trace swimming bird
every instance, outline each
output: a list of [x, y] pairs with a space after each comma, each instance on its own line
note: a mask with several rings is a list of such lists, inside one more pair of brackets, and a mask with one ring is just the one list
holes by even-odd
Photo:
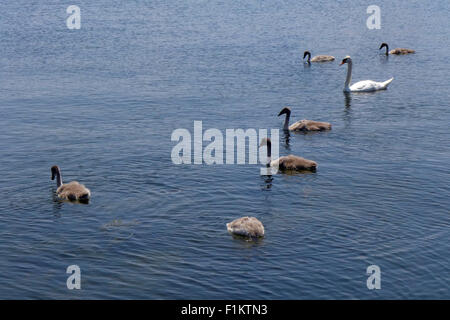
[[90, 190], [83, 185], [75, 181], [65, 184], [63, 184], [62, 179], [61, 172], [59, 167], [55, 165], [51, 167], [51, 171], [52, 175], [51, 179], [53, 180], [56, 178], [57, 189], [56, 192], [57, 196], [61, 199], [66, 200], [76, 201], [77, 200], [81, 202], [88, 202], [90, 198]]
[[283, 129], [287, 131], [302, 131], [306, 132], [311, 131], [319, 131], [330, 130], [331, 128], [331, 124], [326, 122], [321, 122], [310, 120], [300, 120], [289, 126], [289, 121], [291, 113], [291, 111], [289, 107], [284, 107], [277, 116], [281, 116], [282, 114], [286, 114], [284, 125]]
[[345, 83], [344, 92], [368, 92], [387, 89], [388, 85], [392, 82], [394, 78], [388, 80], [383, 82], [377, 82], [372, 80], [368, 80], [360, 81], [349, 86], [352, 78], [352, 60], [350, 56], [346, 56], [342, 61], [340, 65], [347, 63], [348, 67], [346, 80]]
[[313, 62], [327, 62], [335, 60], [335, 57], [328, 55], [322, 55], [314, 56], [311, 60], [311, 54], [309, 51], [305, 51], [304, 53], [303, 60], [307, 55], [308, 57], [307, 61], [308, 63]]
[[315, 171], [317, 167], [317, 162], [293, 155], [283, 156], [275, 160], [271, 160], [271, 142], [270, 138], [263, 138], [260, 144], [260, 147], [267, 146], [267, 156], [268, 158], [267, 167], [278, 167], [278, 169], [282, 171], [287, 170], [296, 170], [300, 171], [304, 170]]
[[235, 235], [253, 238], [263, 237], [265, 232], [263, 224], [255, 217], [241, 217], [231, 222], [226, 224], [228, 232]]
[[398, 55], [402, 55], [406, 54], [415, 53], [415, 50], [404, 48], [396, 48], [392, 50], [389, 51], [389, 47], [387, 43], [382, 43], [379, 49], [380, 51], [384, 46], [386, 49], [386, 55], [393, 54]]

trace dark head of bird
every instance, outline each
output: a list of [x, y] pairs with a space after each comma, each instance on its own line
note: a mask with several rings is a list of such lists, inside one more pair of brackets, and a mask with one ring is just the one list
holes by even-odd
[[58, 166], [56, 165], [55, 165], [51, 167], [51, 171], [52, 175], [51, 180], [54, 180], [56, 176], [57, 177], [60, 173], [60, 170]]
[[54, 180], [56, 178], [57, 181], [56, 182], [58, 188], [63, 184], [60, 169], [57, 165], [51, 167], [51, 171], [52, 175], [51, 180]]
[[307, 55], [308, 57], [307, 61], [309, 61], [311, 56], [311, 53], [309, 51], [305, 51], [304, 54], [303, 58], [304, 60]]
[[291, 111], [289, 107], [285, 107], [279, 112], [278, 116], [281, 116], [282, 114], [286, 114], [290, 115], [291, 113]]
[[386, 55], [390, 54], [388, 53], [389, 49], [389, 48], [388, 44], [383, 42], [380, 46], [379, 50], [381, 50], [384, 46], [386, 49]]
[[350, 56], [349, 58], [348, 56], [344, 58], [340, 64], [341, 65], [346, 64], [344, 63], [348, 63]]

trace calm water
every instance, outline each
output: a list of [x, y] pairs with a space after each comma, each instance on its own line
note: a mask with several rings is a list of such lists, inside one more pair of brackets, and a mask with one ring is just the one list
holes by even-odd
[[[3, 197], [0, 203], [0, 298], [10, 298], [295, 299], [450, 298], [449, 167], [449, 6], [449, 1], [375, 1], [381, 8], [382, 30], [368, 30], [366, 24], [368, 3], [353, 1], [337, 4], [332, 1], [210, 1], [76, 1], [81, 8], [82, 26], [80, 30], [67, 30], [65, 9], [73, 2], [48, 0], [35, 4], [24, 0], [3, 2], [0, 6], [0, 151], [0, 185]], [[259, 165], [174, 165], [171, 161], [171, 132], [179, 127], [193, 131], [194, 120], [203, 120], [203, 128], [281, 128], [283, 119], [276, 116], [284, 105], [292, 107], [294, 120], [306, 118], [332, 122], [332, 132], [291, 136], [287, 145], [282, 139], [279, 154], [294, 153], [319, 162], [317, 174], [275, 175], [271, 181], [259, 176]], [[50, 179], [50, 166], [60, 164], [65, 181], [79, 180], [92, 190], [92, 202], [88, 205], [55, 202], [55, 184]], [[347, 54], [354, 60], [353, 80], [396, 78], [387, 91], [346, 96], [342, 92], [347, 67], [338, 67], [338, 63]], [[266, 226], [266, 237], [256, 244], [234, 239], [226, 233], [226, 223], [245, 214], [259, 218]], [[381, 267], [383, 289], [369, 291], [366, 286], [366, 268], [373, 263]], [[333, 54], [339, 61], [306, 67], [301, 60], [305, 48], [316, 54]], [[82, 291], [66, 289], [66, 267], [75, 263], [81, 267]], [[384, 57], [377, 49], [382, 41], [393, 47], [408, 47], [418, 50], [416, 55]]]

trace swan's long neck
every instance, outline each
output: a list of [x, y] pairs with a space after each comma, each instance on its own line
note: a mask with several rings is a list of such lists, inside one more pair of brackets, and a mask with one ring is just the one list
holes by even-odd
[[283, 129], [284, 130], [289, 130], [289, 124], [290, 116], [290, 112], [287, 112], [286, 115], [284, 124]]
[[349, 58], [347, 62], [348, 67], [344, 90], [350, 89], [349, 88], [351, 82], [352, 76], [352, 62]]
[[307, 53], [307, 62], [310, 62], [311, 56], [311, 55], [308, 51]]
[[59, 188], [62, 184], [63, 186], [62, 177], [62, 176], [59, 170], [56, 173], [56, 178], [57, 188]]
[[386, 55], [389, 55], [389, 48], [387, 44], [385, 45], [386, 51]]

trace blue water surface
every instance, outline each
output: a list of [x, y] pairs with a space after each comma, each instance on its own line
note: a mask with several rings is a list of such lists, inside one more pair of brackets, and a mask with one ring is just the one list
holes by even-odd
[[[336, 1], [188, 0], [156, 1], [76, 0], [81, 10], [81, 30], [68, 30], [66, 8], [74, 2], [50, 0], [35, 2], [19, 0], [0, 3], [0, 203], [0, 298], [9, 299], [372, 299], [450, 298], [449, 101], [449, 8], [449, 1]], [[280, 136], [280, 155], [293, 153], [319, 162], [317, 173], [261, 177], [258, 165], [174, 165], [171, 160], [172, 132], [181, 127], [193, 132], [194, 121], [202, 121], [203, 129], [253, 128], [258, 129], [282, 128], [283, 118], [276, 115], [285, 106], [291, 106], [293, 120], [304, 118], [332, 122], [332, 132]], [[50, 181], [50, 167], [59, 164], [65, 181], [78, 180], [92, 191], [92, 201], [86, 205], [56, 201], [54, 181]], [[353, 81], [368, 79], [382, 81], [395, 77], [388, 90], [376, 93], [343, 95], [346, 66], [337, 66], [346, 54], [353, 58]], [[230, 237], [224, 224], [245, 215], [257, 217], [265, 224], [266, 236], [262, 241], [248, 242]], [[385, 57], [378, 49], [382, 42], [417, 50], [415, 55]], [[381, 30], [368, 30], [366, 8], [373, 3], [381, 8]], [[304, 50], [337, 57], [333, 63], [305, 65], [302, 60]], [[81, 269], [81, 290], [68, 290], [66, 268], [76, 263]], [[366, 267], [377, 264], [381, 269], [381, 290], [368, 290]]]

